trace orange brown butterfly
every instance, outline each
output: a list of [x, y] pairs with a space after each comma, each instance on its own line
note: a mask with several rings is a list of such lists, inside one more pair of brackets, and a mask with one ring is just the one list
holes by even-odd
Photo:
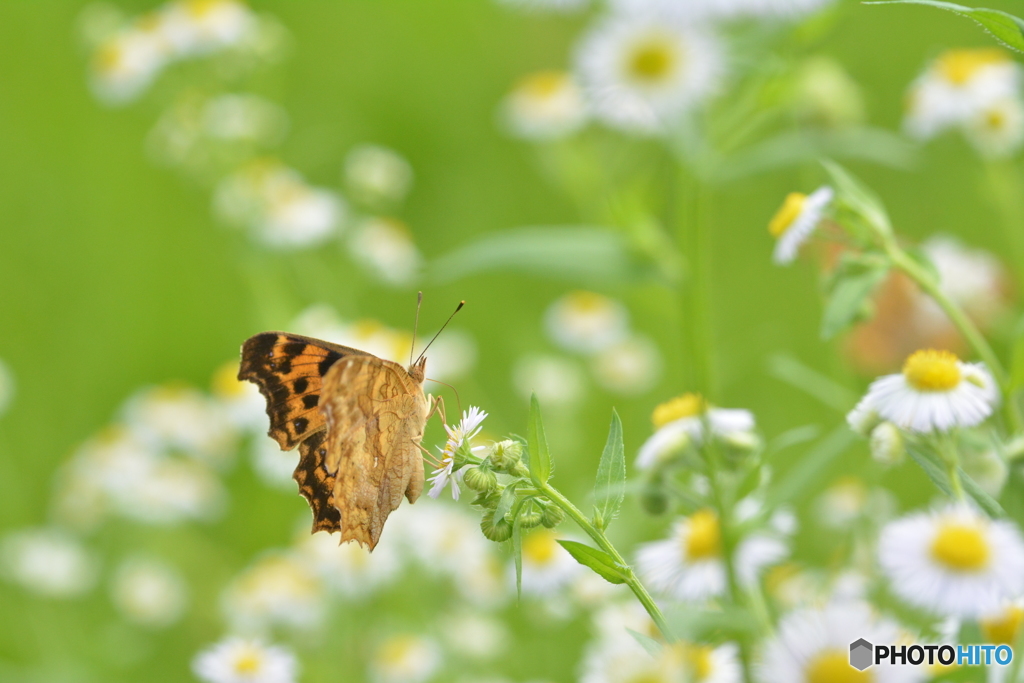
[[[436, 409], [443, 413], [443, 402], [428, 400], [423, 391], [427, 346], [408, 368], [357, 349], [291, 333], [272, 331], [258, 334], [244, 341], [238, 379], [255, 383], [266, 400], [270, 426], [268, 433], [284, 450], [299, 449], [300, 459], [293, 476], [313, 512], [312, 531], [341, 532], [341, 542], [353, 540], [372, 549], [377, 545], [387, 516], [399, 506], [403, 496], [413, 504], [423, 490], [424, 478], [421, 442], [427, 421]], [[463, 307], [462, 301], [448, 321]]]

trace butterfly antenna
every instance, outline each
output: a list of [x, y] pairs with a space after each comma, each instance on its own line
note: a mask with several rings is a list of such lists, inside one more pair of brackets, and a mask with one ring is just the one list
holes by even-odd
[[466, 302], [463, 299], [458, 305], [451, 315], [434, 336], [419, 355], [415, 362], [417, 362], [422, 359], [430, 345], [435, 341], [440, 334], [451, 321], [458, 312], [462, 309]]
[[410, 349], [410, 367], [413, 363], [413, 357], [417, 333], [418, 331], [418, 322], [423, 296], [423, 292], [419, 290], [417, 298], [417, 303], [414, 322], [414, 327], [412, 341]]

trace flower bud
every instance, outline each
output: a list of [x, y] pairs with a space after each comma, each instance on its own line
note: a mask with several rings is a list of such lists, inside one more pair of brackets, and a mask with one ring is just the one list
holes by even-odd
[[519, 442], [512, 440], [505, 440], [495, 444], [489, 458], [497, 471], [511, 473], [515, 470], [516, 465], [519, 464], [522, 454], [522, 446]]
[[549, 505], [544, 507], [541, 517], [541, 522], [544, 527], [549, 528], [553, 528], [559, 525], [565, 519], [565, 514], [563, 510], [555, 505]]
[[856, 433], [862, 436], [868, 437], [874, 429], [881, 422], [881, 418], [872, 406], [867, 405], [866, 401], [862, 400], [847, 416], [847, 421], [852, 430]]
[[872, 456], [876, 461], [886, 465], [897, 465], [904, 459], [905, 453], [903, 438], [898, 428], [892, 422], [883, 422], [872, 429], [870, 436], [870, 448]]
[[659, 515], [663, 514], [667, 511], [669, 504], [668, 496], [660, 479], [652, 479], [646, 483], [641, 491], [640, 498], [641, 505], [648, 514], [655, 515]]
[[465, 470], [463, 477], [463, 481], [468, 488], [483, 493], [489, 493], [496, 490], [498, 484], [496, 475], [489, 469], [481, 467], [470, 467]]
[[502, 542], [511, 538], [513, 531], [513, 525], [504, 518], [499, 519], [496, 523], [493, 518], [494, 516], [493, 511], [487, 510], [483, 516], [480, 525], [482, 531], [486, 538], [495, 542]]
[[531, 502], [526, 506], [524, 510], [520, 512], [519, 519], [519, 524], [522, 529], [527, 529], [536, 527], [540, 525], [542, 521], [542, 512], [535, 503]]
[[492, 511], [497, 508], [501, 498], [500, 491], [497, 486], [493, 491], [487, 492], [480, 492], [472, 502], [472, 505], [478, 506]]
[[723, 435], [722, 440], [728, 447], [741, 454], [747, 454], [755, 452], [761, 448], [762, 443], [760, 437], [754, 431], [742, 431], [738, 432], [731, 432]]

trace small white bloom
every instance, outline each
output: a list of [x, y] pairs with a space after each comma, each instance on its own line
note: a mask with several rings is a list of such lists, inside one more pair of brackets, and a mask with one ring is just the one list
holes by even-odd
[[881, 419], [874, 407], [863, 397], [846, 417], [847, 423], [854, 432], [864, 437], [868, 437], [876, 426], [881, 423]]
[[870, 438], [870, 449], [872, 456], [877, 462], [887, 465], [899, 464], [904, 458], [906, 453], [902, 436], [899, 429], [893, 424], [889, 422], [883, 422], [872, 430]]
[[97, 574], [96, 561], [76, 538], [55, 529], [32, 529], [13, 533], [5, 537], [0, 544], [0, 569], [4, 577], [39, 595], [58, 598], [68, 598], [83, 594], [94, 586]]
[[444, 616], [440, 629], [450, 650], [464, 657], [479, 661], [492, 660], [504, 652], [511, 640], [508, 630], [500, 620], [474, 612], [466, 611]]
[[210, 138], [226, 140], [258, 141], [268, 143], [279, 141], [287, 130], [288, 124], [287, 113], [280, 106], [261, 97], [251, 94], [239, 94], [229, 93], [214, 97], [204, 103], [201, 114], [202, 129]]
[[522, 79], [504, 99], [501, 108], [503, 122], [512, 135], [529, 140], [552, 140], [572, 134], [585, 124], [588, 114], [582, 90], [568, 72], [547, 70], [534, 73]]
[[[557, 543], [558, 536], [554, 531], [539, 527], [524, 535], [522, 542], [522, 590], [524, 594], [540, 597], [552, 597], [560, 595], [563, 591], [584, 569], [568, 552]], [[514, 582], [514, 568], [510, 568], [510, 574]]]
[[392, 636], [383, 641], [375, 650], [370, 663], [370, 680], [374, 683], [423, 683], [431, 678], [437, 671], [443, 662], [442, 652], [435, 640], [412, 634]]
[[274, 553], [263, 557], [241, 573], [226, 589], [222, 597], [222, 607], [225, 616], [237, 629], [252, 632], [259, 632], [271, 626], [280, 625], [298, 628], [308, 628], [317, 625], [323, 616], [325, 599], [323, 583], [299, 557], [292, 554]]
[[353, 233], [349, 243], [351, 252], [358, 264], [365, 268], [385, 283], [396, 286], [408, 285], [415, 280], [422, 265], [422, 257], [407, 227], [396, 219], [379, 217], [365, 220]]
[[116, 105], [127, 103], [140, 95], [162, 71], [170, 56], [169, 45], [159, 31], [158, 21], [152, 17], [143, 17], [134, 25], [124, 29], [109, 37], [97, 49], [91, 62], [91, 85], [96, 96], [107, 104]]
[[989, 158], [1004, 158], [1015, 154], [1024, 142], [1024, 104], [1019, 97], [1005, 97], [978, 110], [963, 125], [968, 140], [982, 156]]
[[513, 368], [513, 383], [520, 396], [527, 399], [535, 392], [542, 405], [549, 407], [563, 407], [575, 405], [582, 397], [586, 388], [586, 375], [577, 363], [570, 359], [554, 355], [528, 355], [518, 359]]
[[509, 7], [528, 11], [562, 13], [568, 13], [580, 10], [590, 4], [590, 0], [496, 0], [501, 4], [505, 5]]
[[165, 6], [161, 21], [161, 31], [168, 43], [172, 45], [177, 57], [182, 58], [205, 55], [237, 44], [245, 37], [247, 32], [254, 29], [255, 19], [248, 7], [238, 0], [177, 0]]
[[834, 0], [689, 0], [685, 2], [678, 2], [674, 0], [610, 0], [613, 10], [624, 13], [653, 13], [666, 14], [678, 20], [694, 22], [713, 20], [727, 20], [747, 17], [760, 18], [795, 18], [811, 13], [829, 4]]
[[[767, 683], [791, 682], [832, 683], [850, 678], [849, 649], [851, 643], [861, 638], [873, 643], [898, 643], [903, 633], [895, 623], [875, 615], [868, 604], [857, 601], [831, 603], [821, 608], [804, 608], [791, 612], [782, 618], [777, 635], [763, 646], [759, 679]], [[871, 680], [881, 683], [899, 683], [920, 680], [921, 674], [913, 667], [882, 663], [871, 668]]]
[[382, 205], [386, 206], [400, 203], [409, 192], [413, 181], [413, 169], [406, 159], [393, 150], [379, 145], [364, 144], [354, 147], [345, 158], [343, 173], [345, 182], [350, 196], [355, 200], [374, 207]]
[[460, 486], [460, 482], [462, 475], [462, 470], [453, 472], [454, 462], [454, 453], [450, 452], [446, 449], [441, 451], [442, 455], [441, 466], [434, 470], [433, 475], [426, 480], [432, 484], [428, 494], [431, 498], [438, 498], [443, 490], [450, 484], [453, 499], [458, 500], [461, 493]]
[[650, 134], [662, 130], [683, 114], [706, 100], [719, 86], [724, 68], [721, 48], [716, 40], [705, 30], [698, 31], [681, 22], [649, 13], [638, 15], [615, 15], [605, 20], [584, 37], [576, 53], [577, 75], [595, 116], [609, 125], [629, 132]]
[[431, 379], [447, 381], [465, 376], [475, 366], [477, 359], [477, 344], [472, 334], [464, 330], [447, 328], [444, 333], [435, 340], [430, 348], [428, 356], [429, 375]]
[[161, 627], [177, 622], [184, 611], [187, 599], [187, 587], [179, 573], [172, 567], [161, 561], [142, 557], [133, 557], [123, 562], [115, 573], [112, 589], [113, 602], [124, 616], [132, 622], [146, 626]]
[[123, 412], [125, 425], [141, 440], [157, 450], [179, 450], [208, 462], [222, 462], [233, 455], [236, 434], [217, 403], [196, 389], [180, 384], [167, 384], [162, 386], [146, 388], [138, 392], [126, 402]]
[[920, 433], [949, 430], [954, 427], [969, 427], [978, 425], [991, 415], [1000, 398], [994, 380], [982, 364], [963, 363], [949, 351], [921, 350], [911, 355], [905, 363], [902, 373], [884, 376], [872, 382], [864, 399], [867, 408], [873, 409], [883, 418], [901, 428]]
[[705, 437], [705, 419], [709, 425], [714, 436], [725, 439], [739, 435], [752, 433], [755, 428], [755, 420], [753, 414], [746, 410], [709, 407], [698, 393], [686, 393], [658, 405], [651, 416], [656, 431], [640, 448], [635, 464], [637, 468], [643, 470], [650, 469], [663, 460], [670, 457], [692, 443], [699, 445]]
[[545, 326], [549, 336], [556, 344], [569, 351], [585, 353], [594, 353], [624, 340], [629, 332], [629, 320], [627, 311], [621, 303], [603, 295], [587, 291], [573, 291], [563, 296], [551, 304], [545, 314]]
[[195, 675], [206, 683], [293, 683], [297, 680], [298, 666], [297, 660], [291, 652], [283, 647], [267, 645], [260, 641], [234, 637], [230, 637], [199, 653], [193, 661], [192, 666]]
[[458, 500], [460, 494], [459, 483], [461, 476], [461, 470], [453, 474], [454, 458], [456, 453], [463, 445], [471, 442], [472, 438], [478, 434], [481, 429], [481, 424], [488, 414], [475, 406], [471, 406], [468, 411], [464, 412], [461, 421], [457, 427], [444, 426], [448, 434], [448, 439], [444, 449], [440, 449], [442, 456], [441, 465], [428, 480], [433, 483], [428, 495], [433, 498], [437, 498], [445, 487], [450, 483], [454, 500]]
[[915, 513], [892, 522], [883, 529], [878, 546], [879, 563], [892, 584], [893, 591], [909, 603], [943, 616], [974, 618], [988, 615], [998, 610], [1004, 601], [1019, 596], [1024, 590], [1024, 541], [1015, 525], [1008, 521], [992, 520], [964, 505], [952, 505], [940, 510]]
[[[370, 551], [358, 543], [338, 543], [337, 537], [327, 532], [308, 533], [308, 527], [303, 523], [301, 538], [297, 544], [296, 553], [301, 563], [313, 569], [332, 591], [354, 601], [368, 599], [379, 590], [387, 586], [397, 578], [402, 568], [402, 561], [397, 543], [392, 540], [393, 534], [385, 534], [371, 556]], [[391, 527], [394, 520], [388, 520]]]
[[212, 384], [213, 397], [219, 403], [223, 410], [218, 412], [226, 415], [229, 422], [239, 429], [263, 434], [266, 429], [266, 403], [255, 384], [251, 382], [238, 380], [239, 361], [231, 360], [222, 365], [213, 375]]
[[835, 192], [829, 187], [825, 186], [818, 189], [810, 195], [799, 193], [789, 193], [782, 206], [769, 222], [769, 232], [777, 240], [773, 255], [773, 259], [776, 264], [783, 265], [789, 264], [795, 259], [800, 248], [808, 239], [823, 219], [826, 210], [833, 198]]
[[661, 355], [657, 347], [649, 338], [638, 334], [598, 351], [590, 360], [595, 379], [602, 387], [613, 393], [625, 395], [640, 395], [653, 388], [661, 377], [662, 361]]
[[[935, 235], [921, 244], [921, 248], [938, 272], [940, 289], [960, 306], [981, 326], [987, 327], [1006, 310], [1010, 278], [1001, 262], [991, 253], [982, 249], [970, 248], [955, 237], [944, 235]], [[941, 330], [949, 327], [949, 319], [931, 297], [918, 290], [915, 302], [914, 325], [934, 330]]]

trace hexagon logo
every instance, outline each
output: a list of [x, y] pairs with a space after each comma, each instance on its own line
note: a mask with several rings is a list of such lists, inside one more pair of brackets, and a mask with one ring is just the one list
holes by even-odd
[[860, 671], [863, 671], [873, 665], [873, 645], [862, 638], [850, 644], [850, 649], [849, 662], [852, 667]]

